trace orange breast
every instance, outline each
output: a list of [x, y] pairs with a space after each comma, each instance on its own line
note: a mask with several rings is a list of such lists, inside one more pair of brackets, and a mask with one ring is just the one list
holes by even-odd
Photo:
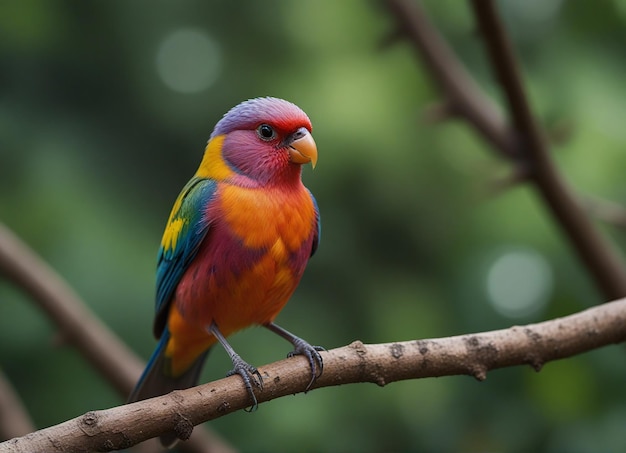
[[224, 208], [225, 220], [236, 235], [243, 240], [245, 246], [253, 248], [267, 247], [271, 248], [276, 241], [283, 241], [287, 251], [293, 252], [298, 249], [311, 233], [313, 225], [311, 220], [315, 217], [314, 206], [310, 195], [302, 185], [299, 191], [287, 191], [275, 189], [258, 189], [244, 190], [235, 186], [225, 186], [221, 194]]

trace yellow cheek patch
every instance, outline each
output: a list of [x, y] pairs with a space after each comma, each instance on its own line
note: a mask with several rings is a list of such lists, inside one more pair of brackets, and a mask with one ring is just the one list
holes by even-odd
[[222, 148], [225, 137], [225, 135], [219, 135], [210, 140], [207, 146], [201, 163], [195, 175], [202, 178], [211, 178], [217, 180], [223, 180], [228, 178], [234, 174], [234, 172], [225, 162], [222, 155]]

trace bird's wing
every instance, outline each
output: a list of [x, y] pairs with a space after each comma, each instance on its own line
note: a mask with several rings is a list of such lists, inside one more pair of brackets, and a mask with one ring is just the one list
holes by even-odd
[[214, 199], [216, 190], [216, 181], [209, 179], [194, 177], [186, 184], [175, 203], [171, 213], [163, 236], [158, 254], [156, 292], [156, 312], [154, 324], [154, 335], [159, 338], [165, 327], [172, 297], [176, 287], [182, 276], [196, 255], [198, 250], [210, 227], [211, 219], [206, 218], [207, 206]]
[[320, 239], [321, 233], [321, 226], [319, 210], [316, 199], [315, 198], [309, 190], [309, 193], [314, 205], [315, 214], [315, 218], [314, 233], [311, 252], [309, 257], [312, 257], [316, 251], [318, 247]]

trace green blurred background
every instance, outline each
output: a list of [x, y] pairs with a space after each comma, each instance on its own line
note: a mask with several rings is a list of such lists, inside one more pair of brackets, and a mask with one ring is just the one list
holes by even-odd
[[[169, 210], [179, 190], [196, 169], [213, 125], [229, 108], [247, 98], [268, 95], [286, 98], [302, 107], [312, 119], [320, 156], [315, 172], [305, 169], [304, 181], [318, 199], [323, 221], [322, 242], [295, 296], [277, 321], [312, 342], [332, 349], [352, 341], [377, 342], [446, 336], [500, 328], [571, 314], [602, 300], [534, 191], [524, 186], [499, 193], [494, 185], [510, 171], [465, 124], [455, 121], [434, 124], [425, 120], [424, 110], [440, 97], [427, 72], [405, 42], [381, 51], [379, 42], [394, 28], [390, 17], [377, 2], [341, 1], [64, 1], [1, 1], [0, 6], [0, 218], [67, 279], [105, 323], [146, 359], [156, 344], [151, 334], [156, 250]], [[266, 403], [253, 415], [240, 412], [209, 424], [242, 451], [315, 451], [626, 452], [626, 359], [623, 348], [615, 346], [547, 365], [538, 375], [527, 366], [492, 372], [482, 384], [468, 377], [417, 380], [387, 386], [353, 385], [319, 390]], [[557, 143], [552, 148], [564, 175], [579, 191], [620, 202], [626, 199], [625, 55], [626, 1], [506, 0], [499, 4], [521, 59], [535, 111]], [[54, 346], [55, 328], [12, 283], [0, 279], [0, 365], [16, 387], [39, 427], [55, 424], [90, 410], [119, 405], [122, 401], [73, 349]], [[430, 0], [424, 6], [485, 89], [499, 98], [466, 3], [453, 0]], [[290, 345], [263, 330], [251, 329], [232, 337], [233, 346], [254, 365], [283, 359]], [[203, 375], [205, 381], [222, 377], [231, 365], [225, 353], [215, 350]], [[619, 248], [626, 245], [622, 231], [601, 225]]]

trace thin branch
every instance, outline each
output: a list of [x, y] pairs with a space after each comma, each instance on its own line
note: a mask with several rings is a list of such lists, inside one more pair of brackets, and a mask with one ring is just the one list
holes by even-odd
[[[608, 345], [626, 341], [626, 298], [592, 308], [573, 315], [540, 323], [488, 332], [436, 339], [369, 345], [357, 341], [347, 346], [322, 353], [324, 361], [324, 372], [315, 384], [315, 388], [365, 382], [370, 382], [382, 386], [400, 380], [456, 375], [469, 375], [483, 381], [490, 370], [517, 365], [531, 365], [537, 372], [547, 362], [568, 357]], [[22, 453], [34, 451], [59, 452], [105, 451], [126, 448], [144, 440], [171, 431], [184, 439], [190, 435], [194, 426], [244, 408], [250, 404], [248, 393], [237, 375], [228, 378], [129, 405], [89, 413], [55, 426], [18, 438], [0, 444], [0, 453]], [[264, 379], [264, 390], [256, 389], [255, 393], [259, 403], [305, 391], [310, 379], [310, 370], [306, 357], [298, 356], [258, 368]]]
[[34, 425], [20, 399], [15, 392], [9, 381], [5, 378], [4, 374], [0, 372], [0, 439], [8, 439], [25, 435], [31, 432], [35, 429]]
[[89, 311], [79, 297], [62, 279], [58, 274], [45, 263], [7, 228], [0, 224], [0, 272], [31, 296], [59, 328], [64, 340], [72, 345], [81, 352], [85, 359], [111, 383], [121, 395], [128, 394], [143, 368], [140, 360], [97, 318]]
[[[0, 273], [25, 291], [45, 312], [48, 316], [59, 328], [65, 342], [72, 344], [93, 367], [106, 379], [110, 382], [124, 399], [129, 394], [143, 369], [144, 363], [91, 312], [80, 298], [54, 270], [43, 261], [25, 244], [6, 227], [0, 223]], [[193, 440], [185, 447], [187, 451], [195, 453], [220, 452], [232, 452], [233, 450], [214, 434], [203, 430], [197, 430]]]
[[515, 158], [518, 151], [513, 137], [503, 116], [496, 105], [484, 95], [478, 85], [464, 67], [440, 33], [430, 22], [427, 18], [419, 3], [402, 0], [387, 0], [388, 9], [392, 12], [401, 31], [419, 53], [427, 67], [433, 74], [434, 81], [440, 86], [450, 110], [454, 110], [457, 115], [463, 117], [474, 126], [485, 139], [492, 145], [494, 150], [508, 158]]
[[560, 175], [548, 151], [547, 144], [534, 118], [526, 96], [511, 45], [492, 0], [471, 0], [479, 27], [485, 40], [494, 69], [505, 92], [513, 122], [520, 144], [520, 148], [529, 168], [531, 177], [553, 215], [567, 236], [607, 300], [626, 296], [626, 266], [611, 246], [598, 232], [574, 195]]
[[471, 0], [481, 33], [486, 43], [494, 69], [504, 90], [513, 122], [513, 131], [507, 127], [504, 118], [494, 107], [490, 98], [483, 93], [440, 35], [430, 23], [418, 3], [407, 0], [386, 0], [386, 4], [410, 42], [420, 53], [434, 78], [441, 86], [448, 101], [455, 104], [457, 112], [476, 128], [489, 143], [502, 155], [514, 161], [515, 165], [522, 165], [542, 197], [547, 207], [565, 234], [606, 300], [610, 300], [626, 295], [626, 268], [623, 261], [614, 249], [596, 229], [573, 193], [558, 172], [548, 152], [546, 143], [534, 119], [525, 94], [511, 45], [491, 0]]

